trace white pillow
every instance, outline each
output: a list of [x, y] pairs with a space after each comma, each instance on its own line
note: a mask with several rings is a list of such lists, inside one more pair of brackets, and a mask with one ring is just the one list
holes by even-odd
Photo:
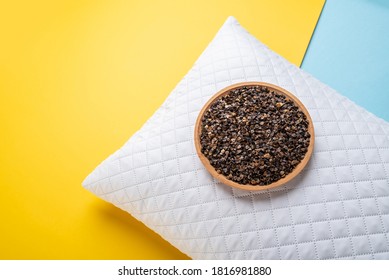
[[[137, 133], [122, 147], [98, 166], [83, 182], [83, 186], [105, 200], [130, 213], [183, 252], [195, 259], [327, 259], [340, 258], [389, 259], [389, 124], [363, 109], [270, 50], [242, 28], [234, 18], [230, 17], [188, 73], [172, 92], [164, 103]], [[200, 110], [209, 98], [219, 90], [234, 83], [243, 81], [263, 81], [278, 85], [295, 94], [306, 106], [313, 120], [315, 129], [315, 146], [312, 158], [306, 168], [291, 182], [282, 187], [265, 191], [250, 192], [231, 188], [214, 180], [206, 170], [196, 155], [193, 138], [195, 121]]]

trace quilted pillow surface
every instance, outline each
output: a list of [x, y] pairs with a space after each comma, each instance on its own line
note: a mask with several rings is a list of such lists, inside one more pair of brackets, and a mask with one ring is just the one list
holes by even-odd
[[[84, 180], [83, 186], [103, 199], [130, 213], [187, 255], [196, 259], [389, 259], [389, 124], [368, 112], [270, 50], [242, 28], [234, 18], [230, 16], [189, 72], [179, 83], [163, 104], [138, 132], [127, 141], [125, 145], [104, 161]], [[303, 171], [289, 183], [281, 187], [269, 190], [252, 192], [234, 189], [214, 180], [201, 163], [195, 151], [193, 135], [195, 121], [202, 107], [212, 95], [226, 86], [242, 81], [261, 81], [275, 84], [291, 92], [301, 100], [311, 115], [315, 129], [315, 147], [311, 160]]]

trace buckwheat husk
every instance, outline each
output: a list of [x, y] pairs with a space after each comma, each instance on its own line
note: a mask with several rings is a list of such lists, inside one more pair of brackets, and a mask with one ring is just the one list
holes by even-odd
[[210, 107], [204, 113], [202, 117], [200, 139], [201, 151], [218, 173], [222, 174], [228, 179], [240, 184], [261, 185], [268, 185], [279, 180], [292, 172], [305, 156], [310, 142], [310, 134], [308, 130], [309, 123], [306, 116], [293, 101], [280, 94], [270, 90], [264, 86], [245, 86], [233, 90], [214, 101]]

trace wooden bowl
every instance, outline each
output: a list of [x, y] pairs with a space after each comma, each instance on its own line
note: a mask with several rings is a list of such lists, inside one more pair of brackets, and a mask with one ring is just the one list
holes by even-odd
[[[261, 190], [273, 188], [280, 186], [288, 182], [301, 172], [308, 162], [312, 154], [314, 145], [314, 129], [312, 120], [307, 110], [300, 100], [288, 91], [282, 88], [272, 84], [260, 82], [244, 82], [240, 83], [234, 84], [223, 89], [216, 93], [203, 107], [199, 114], [195, 125], [194, 138], [195, 145], [198, 156], [206, 168], [214, 178], [227, 185], [233, 187], [246, 190]], [[244, 86], [265, 86], [270, 90], [285, 96], [287, 99], [292, 100], [295, 104], [306, 116], [309, 122], [308, 131], [310, 134], [310, 143], [304, 158], [300, 162], [293, 170], [293, 171], [277, 181], [267, 185], [251, 185], [249, 184], [243, 185], [228, 179], [222, 174], [217, 173], [214, 167], [210, 163], [208, 159], [201, 151], [200, 135], [202, 119], [203, 115], [213, 103], [217, 99], [227, 94], [232, 90], [239, 88]]]

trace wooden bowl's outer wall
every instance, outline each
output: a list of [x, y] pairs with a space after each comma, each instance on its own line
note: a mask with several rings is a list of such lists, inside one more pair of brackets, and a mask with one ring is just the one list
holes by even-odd
[[[308, 111], [299, 99], [285, 89], [272, 84], [261, 82], [243, 82], [241, 83], [234, 84], [223, 89], [216, 93], [203, 107], [199, 114], [195, 125], [194, 136], [194, 140], [197, 153], [204, 166], [211, 174], [215, 178], [221, 182], [229, 186], [241, 189], [254, 191], [257, 190], [263, 190], [278, 187], [293, 179], [297, 175], [298, 175], [307, 164], [312, 154], [314, 145], [314, 130], [313, 123]], [[296, 167], [293, 171], [281, 179], [268, 185], [262, 185], [264, 186], [245, 184], [247, 185], [240, 184], [228, 179], [223, 175], [216, 172], [215, 168], [211, 165], [208, 159], [201, 151], [201, 145], [200, 141], [202, 117], [203, 117], [204, 113], [213, 103], [217, 99], [224, 95], [228, 94], [230, 91], [245, 86], [265, 86], [270, 90], [283, 95], [290, 100], [292, 100], [305, 114], [309, 122], [308, 130], [310, 134], [310, 143], [304, 158]]]

